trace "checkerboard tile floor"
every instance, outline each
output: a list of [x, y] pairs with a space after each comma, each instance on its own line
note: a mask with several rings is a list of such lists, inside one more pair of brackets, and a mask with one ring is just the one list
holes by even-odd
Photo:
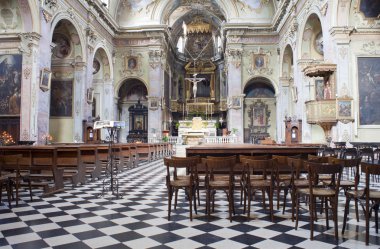
[[[284, 215], [280, 211], [276, 211], [274, 223], [270, 222], [267, 211], [263, 210], [259, 202], [254, 202], [250, 221], [242, 213], [242, 208], [239, 204], [240, 193], [236, 193], [236, 214], [231, 224], [228, 220], [227, 205], [224, 192], [217, 196], [216, 209], [209, 223], [204, 214], [204, 201], [198, 209], [198, 213], [191, 223], [189, 219], [188, 205], [183, 192], [180, 191], [177, 210], [172, 210], [172, 221], [167, 221], [167, 195], [165, 183], [165, 169], [161, 160], [150, 163], [144, 162], [138, 167], [119, 174], [120, 191], [124, 197], [117, 199], [110, 196], [98, 197], [102, 190], [102, 181], [92, 182], [74, 189], [68, 188], [63, 192], [47, 198], [38, 197], [42, 194], [37, 192], [33, 202], [29, 201], [28, 192], [22, 191], [19, 206], [9, 209], [3, 202], [0, 207], [0, 248], [68, 248], [72, 249], [89, 248], [249, 248], [372, 248], [380, 248], [380, 235], [375, 233], [374, 222], [371, 222], [370, 237], [370, 245], [365, 247], [365, 221], [362, 213], [358, 223], [352, 209], [349, 215], [348, 227], [344, 235], [340, 234], [338, 242], [334, 239], [333, 226], [326, 230], [324, 218], [319, 219], [315, 226], [315, 241], [309, 241], [309, 228], [307, 210], [303, 211], [298, 230], [294, 230], [294, 224], [290, 218], [290, 202]], [[339, 229], [342, 229], [343, 210], [345, 198], [340, 196], [339, 218]]]

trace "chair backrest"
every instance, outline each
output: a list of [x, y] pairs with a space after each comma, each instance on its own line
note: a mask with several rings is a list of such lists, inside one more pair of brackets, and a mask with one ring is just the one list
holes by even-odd
[[246, 159], [257, 160], [264, 160], [268, 159], [268, 156], [266, 155], [261, 155], [251, 156], [243, 155], [239, 155], [238, 160], [240, 162], [244, 162], [242, 161]]
[[358, 156], [358, 152], [356, 148], [347, 148], [345, 149], [344, 149], [342, 157], [344, 159], [350, 159], [357, 158]]
[[368, 161], [369, 161], [373, 162], [374, 160], [374, 152], [372, 148], [362, 148], [359, 153], [360, 155], [363, 159], [363, 160]]
[[291, 168], [292, 176], [293, 179], [299, 179], [301, 174], [305, 173], [309, 173], [308, 172], [306, 165], [306, 162], [302, 159], [300, 158], [288, 157], [288, 167], [290, 167]]
[[17, 154], [13, 155], [0, 155], [0, 173], [1, 175], [1, 171], [15, 171], [19, 172], [20, 168], [19, 163], [22, 157], [23, 157], [22, 154]]
[[[180, 168], [186, 169], [186, 173], [193, 177], [194, 167], [195, 169], [196, 164], [196, 160], [193, 158], [180, 158], [182, 159], [176, 158], [164, 158], [164, 165], [166, 166], [167, 170], [167, 174], [166, 179], [167, 177], [167, 183], [169, 183], [171, 179], [173, 180], [177, 180], [178, 178], [178, 174], [177, 169], [182, 169]], [[172, 169], [173, 170], [172, 175], [170, 171], [170, 170]]]
[[[372, 177], [370, 176], [380, 176], [380, 164], [375, 164], [363, 162], [361, 163], [362, 171], [363, 172], [365, 172], [365, 177], [366, 181], [365, 183], [366, 187], [365, 188], [365, 194], [367, 201], [367, 205], [369, 202], [369, 200], [371, 196], [369, 194], [371, 190], [371, 182], [370, 182]], [[367, 207], [368, 209], [368, 206]]]
[[[358, 184], [360, 179], [360, 164], [362, 159], [360, 156], [359, 158], [347, 159], [341, 159], [335, 158], [330, 162], [334, 164], [339, 164], [344, 168], [352, 169], [354, 176], [355, 183], [355, 187], [357, 187]], [[348, 174], [342, 174], [342, 179], [345, 179], [350, 180], [350, 175], [347, 173], [352, 173], [350, 172], [346, 173]]]
[[309, 176], [309, 187], [312, 194], [312, 189], [315, 187], [321, 187], [319, 179], [320, 179], [320, 175], [329, 175], [329, 181], [327, 185], [324, 179], [325, 184], [322, 186], [326, 187], [327, 186], [335, 190], [337, 194], [339, 192], [340, 182], [343, 166], [339, 164], [323, 163], [321, 163], [309, 161], [307, 164]]
[[234, 173], [234, 167], [236, 163], [236, 156], [229, 156], [227, 157], [207, 157], [205, 161], [206, 163], [206, 176], [210, 178], [209, 179], [213, 180], [215, 174], [228, 174], [232, 177]]
[[334, 148], [328, 147], [326, 148], [325, 148], [323, 152], [323, 156], [326, 157], [332, 156], [332, 157], [336, 156], [336, 150], [335, 152]]
[[291, 166], [289, 166], [288, 161], [288, 156], [273, 155], [272, 158], [277, 160], [277, 173], [279, 174], [283, 173], [290, 174], [292, 170]]
[[244, 162], [246, 168], [245, 172], [249, 180], [251, 175], [261, 175], [263, 180], [264, 179], [268, 179], [268, 177], [273, 180], [275, 171], [276, 171], [277, 165], [277, 159], [257, 160], [246, 159]]
[[288, 156], [274, 155], [272, 155], [272, 159], [277, 159], [277, 163], [280, 165], [287, 165], [288, 160]]

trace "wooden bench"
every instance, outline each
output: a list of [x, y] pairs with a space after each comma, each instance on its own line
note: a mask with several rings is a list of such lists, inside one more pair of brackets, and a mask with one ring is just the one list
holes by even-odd
[[86, 167], [79, 161], [80, 155], [79, 150], [79, 146], [66, 145], [68, 146], [56, 146], [57, 159], [56, 163], [58, 168], [64, 170], [63, 178], [71, 181], [73, 188], [79, 184], [83, 184], [82, 185], [86, 183]]
[[127, 169], [129, 169], [133, 167], [133, 161], [136, 159], [132, 156], [131, 152], [131, 148], [129, 144], [120, 144], [121, 152], [121, 157], [123, 158], [122, 163], [123, 161], [123, 166]]
[[79, 147], [79, 155], [80, 157], [78, 162], [84, 166], [86, 170], [86, 176], [87, 178], [91, 178], [92, 181], [101, 177], [102, 167], [101, 169], [101, 164], [98, 159], [98, 154], [97, 145], [83, 145]]
[[34, 146], [31, 150], [31, 158], [30, 177], [32, 185], [38, 187], [43, 187], [44, 191], [43, 196], [54, 194], [58, 192], [63, 191], [64, 187], [63, 178], [64, 169], [59, 169], [57, 166], [57, 151], [55, 147], [41, 146]]
[[151, 162], [152, 158], [154, 158], [154, 146], [151, 145], [146, 143], [140, 143], [136, 144], [137, 149], [137, 153], [139, 157], [139, 160], [145, 160], [149, 162]]

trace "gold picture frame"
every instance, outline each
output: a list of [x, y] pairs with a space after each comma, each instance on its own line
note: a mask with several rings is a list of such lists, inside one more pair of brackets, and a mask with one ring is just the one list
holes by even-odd
[[337, 112], [336, 113], [337, 117], [336, 118], [340, 121], [344, 122], [349, 122], [354, 120], [353, 100], [352, 98], [348, 97], [343, 97], [341, 98], [337, 98], [336, 103], [336, 108]]
[[234, 109], [240, 109], [242, 106], [242, 100], [241, 96], [232, 96], [231, 101], [231, 108]]
[[253, 60], [252, 64], [254, 69], [259, 69], [266, 68], [267, 66], [267, 59], [265, 54], [254, 54], [253, 56]]
[[139, 69], [139, 65], [138, 61], [139, 63], [138, 57], [134, 56], [130, 56], [125, 58], [125, 66], [126, 70], [130, 70], [132, 71], [137, 70]]
[[51, 80], [51, 72], [48, 68], [44, 68], [42, 69], [41, 70], [40, 78], [40, 82], [39, 86], [42, 91], [46, 91], [50, 90]]

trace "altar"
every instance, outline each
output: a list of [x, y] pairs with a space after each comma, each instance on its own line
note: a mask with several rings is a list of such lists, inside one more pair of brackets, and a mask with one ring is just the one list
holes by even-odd
[[214, 120], [204, 120], [203, 121], [201, 117], [195, 117], [191, 120], [180, 120], [179, 123], [178, 132], [178, 136], [182, 138], [182, 141], [186, 144], [195, 145], [202, 144], [205, 137], [208, 136], [216, 136], [216, 121]]

